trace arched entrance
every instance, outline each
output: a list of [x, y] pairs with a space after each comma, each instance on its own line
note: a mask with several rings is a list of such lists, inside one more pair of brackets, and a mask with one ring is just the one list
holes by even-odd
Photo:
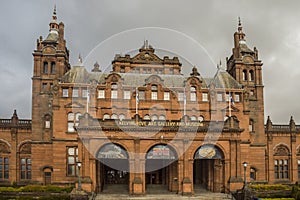
[[97, 158], [98, 160], [96, 165], [97, 169], [97, 192], [110, 193], [128, 193], [129, 189], [129, 157], [127, 151], [121, 146], [117, 144], [111, 143], [107, 144], [100, 148], [97, 154]]
[[177, 154], [175, 150], [171, 146], [164, 144], [159, 144], [154, 146], [147, 152], [146, 157], [145, 173], [146, 187], [146, 192], [149, 194], [155, 194], [172, 192], [176, 192], [178, 189], [178, 184], [177, 180], [178, 176], [178, 169]]
[[208, 190], [214, 192], [224, 192], [225, 187], [224, 180], [224, 155], [222, 151], [218, 147], [214, 145], [202, 145], [196, 152], [194, 156], [193, 175], [194, 185], [194, 189], [195, 193], [199, 193], [203, 190]]

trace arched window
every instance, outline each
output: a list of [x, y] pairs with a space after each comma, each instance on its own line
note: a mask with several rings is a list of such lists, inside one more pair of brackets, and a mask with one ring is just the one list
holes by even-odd
[[159, 120], [166, 120], [165, 116], [164, 115], [160, 115], [159, 118]]
[[152, 85], [151, 90], [151, 100], [157, 100], [158, 98], [158, 87], [156, 85]]
[[120, 114], [119, 117], [120, 121], [124, 120], [125, 119], [125, 115], [124, 114]]
[[203, 116], [199, 116], [198, 119], [199, 123], [200, 122], [204, 121], [204, 117]]
[[289, 179], [289, 149], [284, 145], [279, 145], [274, 151], [274, 173], [275, 179], [285, 179], [285, 180]]
[[249, 72], [249, 79], [250, 81], [254, 81], [254, 72], [255, 71], [251, 70]]
[[196, 121], [197, 119], [198, 118], [194, 115], [193, 116], [192, 115], [190, 119], [192, 120], [190, 121]]
[[192, 86], [190, 89], [190, 101], [196, 101], [197, 100], [196, 91], [196, 87]]
[[55, 74], [56, 72], [56, 66], [55, 62], [51, 62], [51, 74]]
[[146, 114], [143, 119], [146, 120], [150, 120], [150, 116], [147, 114]]
[[30, 143], [26, 143], [22, 145], [21, 144], [20, 151], [20, 177], [22, 180], [31, 179], [31, 145]]
[[9, 179], [9, 161], [10, 147], [4, 142], [0, 141], [0, 180]]
[[118, 119], [118, 115], [113, 113], [111, 117], [111, 119]]
[[103, 120], [108, 119], [110, 119], [110, 115], [106, 113], [106, 114], [103, 115]]
[[243, 73], [243, 81], [247, 81], [248, 79], [248, 77], [247, 70], [243, 70], [242, 75]]
[[158, 120], [158, 119], [157, 115], [152, 115], [151, 118], [152, 121]]

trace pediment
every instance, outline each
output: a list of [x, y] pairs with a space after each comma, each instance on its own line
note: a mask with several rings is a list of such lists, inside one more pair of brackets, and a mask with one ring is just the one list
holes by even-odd
[[162, 65], [163, 61], [163, 60], [159, 58], [159, 57], [152, 52], [150, 51], [143, 51], [141, 52], [132, 58], [132, 62], [135, 63], [161, 63]]
[[229, 106], [228, 104], [226, 107], [221, 110], [224, 111], [228, 111], [229, 113], [229, 107], [231, 111], [232, 112], [239, 112], [240, 110], [234, 106], [232, 105]]
[[46, 46], [43, 50], [43, 54], [55, 54], [56, 51], [54, 47], [52, 46]]
[[81, 104], [77, 102], [72, 102], [70, 103], [65, 105], [64, 107], [67, 108], [83, 108], [85, 107]]

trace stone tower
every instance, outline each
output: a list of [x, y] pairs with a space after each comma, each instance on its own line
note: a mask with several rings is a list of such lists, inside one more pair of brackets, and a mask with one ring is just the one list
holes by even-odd
[[44, 40], [41, 36], [37, 40], [37, 44], [36, 48], [33, 53], [34, 61], [33, 73], [32, 82], [32, 141], [49, 141], [52, 136], [52, 126], [53, 92], [53, 88], [63, 75], [70, 69], [69, 58], [69, 52], [66, 46], [66, 42], [64, 38], [64, 25], [61, 21], [58, 25], [56, 13], [56, 8], [54, 8], [52, 19], [49, 25], [50, 27], [48, 36]]
[[243, 85], [244, 89], [243, 100], [244, 104], [243, 109], [244, 113], [249, 115], [249, 126], [245, 129], [248, 130], [251, 138], [251, 145], [259, 145], [265, 144], [264, 127], [264, 105], [263, 88], [264, 88], [262, 80], [262, 67], [263, 63], [258, 58], [258, 52], [255, 46], [253, 50], [252, 50], [247, 46], [245, 38], [245, 34], [243, 31], [240, 19], [239, 18], [238, 29], [234, 34], [234, 47], [232, 50], [232, 54], [230, 58], [227, 58], [227, 70], [239, 83]]

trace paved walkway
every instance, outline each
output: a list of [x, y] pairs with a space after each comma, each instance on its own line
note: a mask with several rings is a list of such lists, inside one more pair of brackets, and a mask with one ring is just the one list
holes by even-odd
[[195, 195], [191, 196], [184, 196], [177, 194], [169, 192], [166, 187], [159, 185], [148, 185], [147, 188], [147, 194], [143, 196], [132, 196], [128, 195], [128, 189], [126, 185], [120, 185], [114, 184], [112, 185], [106, 185], [104, 188], [103, 192], [98, 194], [97, 195], [95, 199], [98, 200], [111, 200], [115, 199], [116, 200], [170, 200], [187, 199], [210, 200], [228, 200], [233, 199], [230, 194], [218, 193], [214, 193], [198, 187], [195, 191]]

